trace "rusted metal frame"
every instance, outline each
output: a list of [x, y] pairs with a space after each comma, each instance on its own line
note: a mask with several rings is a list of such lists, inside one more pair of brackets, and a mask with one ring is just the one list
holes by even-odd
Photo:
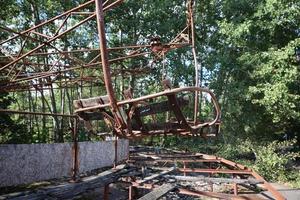
[[60, 31], [63, 27], [69, 18], [70, 16], [70, 14], [66, 15], [66, 16], [64, 20], [56, 31], [54, 35], [54, 36], [58, 35]]
[[[76, 69], [87, 68], [92, 66], [101, 64], [101, 62], [96, 63], [86, 64], [82, 66], [73, 67], [65, 69], [59, 71], [49, 72], [38, 72], [38, 75], [30, 77], [26, 77], [25, 79], [20, 79], [13, 81], [9, 82], [12, 83], [28, 80], [26, 81], [32, 80], [38, 78], [40, 78], [50, 76], [57, 74], [59, 74], [63, 72], [71, 71]], [[109, 60], [110, 63], [117, 62], [117, 61], [125, 59], [139, 56], [144, 55], [149, 53], [147, 52], [148, 53], [143, 53], [141, 54], [128, 56], [120, 58], [116, 58], [116, 59]], [[47, 64], [50, 66], [53, 66], [51, 65]], [[37, 65], [39, 64], [34, 64]], [[43, 65], [45, 64], [40, 64]], [[57, 66], [59, 66], [58, 64]]]
[[138, 163], [140, 162], [145, 163], [176, 163], [174, 162], [179, 163], [184, 163], [182, 162], [189, 163], [207, 163], [211, 162], [216, 163], [220, 163], [220, 160], [216, 159], [212, 159], [208, 160], [204, 159], [194, 159], [196, 160], [188, 159], [180, 159], [176, 158], [178, 159], [167, 159], [151, 160], [132, 160], [133, 162]]
[[177, 101], [175, 94], [169, 94], [171, 95], [167, 95], [167, 96], [171, 109], [173, 112], [178, 122], [182, 128], [187, 130], [191, 132], [192, 133], [194, 132], [192, 128], [190, 127], [181, 111], [181, 110]]
[[[63, 53], [63, 52], [53, 45], [52, 46], [49, 42], [48, 44], [47, 41], [43, 41], [39, 39], [33, 37], [27, 34], [23, 34], [19, 32], [13, 30], [5, 27], [0, 27], [0, 28], [9, 32], [11, 32], [26, 38], [28, 38], [34, 41], [36, 41], [46, 45], [49, 46], [57, 51], [57, 54], [61, 54], [69, 59], [79, 63], [80, 64], [86, 64], [83, 61], [75, 58], [73, 58]], [[28, 58], [31, 54], [27, 56]], [[19, 54], [18, 58], [20, 56]], [[48, 39], [50, 38], [45, 38]], [[15, 64], [17, 64], [16, 62]]]
[[[188, 162], [189, 161], [191, 161], [202, 159], [202, 156], [198, 155], [184, 154], [175, 155], [177, 154], [171, 153], [174, 155], [164, 155], [160, 154], [159, 156], [155, 154], [138, 154], [138, 156], [132, 156], [133, 159], [134, 157], [137, 161], [141, 160], [145, 160], [146, 161], [150, 159], [154, 161], [166, 160], [175, 160], [173, 161], [180, 160], [178, 161], [184, 160]], [[218, 159], [212, 159], [214, 161]], [[142, 159], [139, 159], [141, 158], [142, 156]], [[201, 161], [203, 160], [199, 160]]]
[[[31, 77], [31, 78], [28, 77], [24, 79], [19, 80], [21, 79], [11, 82], [11, 83], [23, 81], [28, 80], [30, 80], [43, 77], [47, 77], [48, 76], [44, 75], [42, 77], [40, 73], [46, 74], [47, 72], [39, 72], [39, 75]], [[60, 73], [77, 69], [81, 69], [82, 68], [80, 65], [79, 67], [75, 67], [62, 70], [53, 72], [48, 72], [49, 75], [50, 76], [54, 75], [58, 73], [60, 74]], [[115, 62], [123, 59], [130, 58], [147, 54], [149, 53], [142, 53], [140, 54], [134, 55], [118, 58], [110, 60], [109, 62]], [[86, 64], [82, 67], [87, 67], [100, 64], [102, 63], [95, 63], [93, 64]], [[33, 63], [33, 65], [45, 65], [45, 64], [39, 64]], [[47, 65], [52, 66], [54, 65], [48, 64], [46, 64]], [[113, 73], [112, 75], [117, 75]], [[56, 65], [59, 66], [61, 65]]]
[[104, 187], [103, 195], [103, 199], [105, 200], [109, 200], [109, 184], [106, 184]]
[[103, 8], [104, 12], [106, 9], [110, 9], [116, 7], [117, 6], [125, 0], [115, 0], [117, 1], [113, 2], [106, 6], [106, 4], [104, 5], [102, 5], [104, 9]]
[[[51, 66], [58, 67], [68, 67], [68, 65], [58, 64], [60, 65], [50, 64], [39, 63], [25, 62], [20, 62], [16, 63], [16, 64], [33, 66], [46, 66], [53, 67]], [[41, 73], [39, 72], [34, 72], [37, 73]], [[59, 55], [62, 56], [64, 55]], [[31, 74], [33, 74], [32, 72]]]
[[237, 183], [233, 183], [233, 189], [234, 195], [238, 195], [238, 184]]
[[[113, 63], [118, 61], [130, 58], [137, 57], [149, 54], [148, 52], [143, 52], [143, 53], [131, 55], [129, 55], [117, 58], [108, 60], [109, 63]], [[94, 58], [89, 63], [84, 66], [86, 67], [90, 67], [95, 65], [102, 64], [101, 62], [93, 63], [99, 56], [101, 56], [100, 54], [98, 55]], [[116, 74], [112, 73], [111, 76], [112, 74], [112, 76]], [[95, 68], [95, 70], [97, 69], [99, 68]]]
[[106, 4], [109, 3], [110, 0], [105, 0], [107, 1], [103, 2], [102, 6], [103, 5], [104, 8]]
[[[203, 124], [199, 124], [195, 126], [190, 126], [194, 129], [197, 129], [203, 127], [203, 126], [212, 125], [216, 123], [219, 120], [220, 116], [220, 108], [217, 102], [216, 98], [213, 93], [209, 90], [205, 88], [195, 87], [185, 87], [181, 88], [178, 88], [167, 90], [160, 92], [154, 94], [148, 95], [141, 97], [128, 100], [125, 100], [117, 102], [118, 107], [119, 106], [122, 106], [126, 104], [133, 103], [141, 101], [143, 101], [161, 96], [175, 94], [180, 92], [195, 91], [204, 92], [208, 93], [211, 97], [213, 104], [215, 107], [216, 111], [216, 115], [214, 120], [210, 122], [207, 122]], [[110, 104], [102, 104], [104, 105], [95, 106], [87, 108], [79, 109], [75, 110], [75, 112], [79, 112], [86, 111], [94, 109], [103, 108], [110, 106]]]
[[[148, 52], [144, 52], [146, 53], [137, 54], [137, 55], [126, 56], [109, 60], [110, 63], [113, 63], [122, 60], [134, 57], [136, 57], [148, 54]], [[23, 63], [21, 63], [20, 62], [15, 64], [19, 64], [29, 65], [44, 66], [49, 66], [62, 67], [66, 67], [66, 65], [59, 65], [49, 64], [35, 63], [21, 62]], [[64, 70], [69, 70], [68, 71], [75, 69], [85, 68], [89, 67], [89, 69], [93, 66], [95, 66], [101, 64], [101, 62], [93, 63], [89, 62], [91, 63], [86, 64], [82, 65], [84, 66], [72, 67], [65, 69]], [[36, 72], [39, 73], [48, 73], [46, 72]], [[59, 73], [63, 71], [62, 69], [61, 71], [56, 71]], [[56, 73], [55, 71], [52, 73]], [[95, 59], [94, 57], [93, 61]], [[96, 67], [95, 69], [97, 69]]]
[[77, 115], [66, 114], [52, 113], [37, 112], [21, 111], [14, 110], [4, 109], [0, 109], [0, 112], [15, 114], [20, 114], [33, 115], [37, 115], [52, 116], [66, 117], [77, 118]]
[[[213, 95], [213, 93], [209, 90], [205, 88], [195, 87], [181, 87], [183, 88], [178, 88], [167, 90], [153, 94], [147, 95], [141, 97], [135, 98], [128, 100], [119, 101], [117, 104], [119, 106], [131, 103], [133, 103], [141, 101], [145, 101], [149, 99], [156, 98], [161, 96], [175, 94], [181, 92], [194, 91], [196, 90], [208, 93]], [[75, 112], [79, 112], [91, 110], [99, 108], [104, 108], [109, 106], [109, 104], [102, 104], [104, 105], [100, 105], [87, 108], [79, 109]], [[216, 97], [211, 99], [215, 99], [214, 105], [217, 105]]]
[[184, 172], [184, 171], [189, 173], [192, 172], [199, 173], [203, 173], [220, 174], [218, 173], [223, 174], [237, 174], [252, 175], [252, 171], [250, 170], [236, 170], [220, 169], [209, 169], [193, 168], [194, 169], [190, 168], [184, 168], [186, 169], [181, 168], [177, 168], [178, 171], [183, 172]]
[[[78, 69], [85, 68], [89, 67], [90, 70], [90, 66], [95, 65], [102, 64], [100, 63], [94, 63], [92, 64], [87, 64], [83, 66], [72, 67], [70, 68], [64, 69], [59, 71], [47, 72], [38, 72], [36, 76], [27, 77], [23, 79], [20, 79], [9, 82], [12, 83], [19, 82], [27, 80], [32, 80], [38, 78], [50, 76], [63, 73], [64, 72], [70, 71]], [[125, 59], [128, 57], [125, 57], [121, 58], [115, 59], [108, 61], [111, 62], [115, 62], [121, 59]], [[54, 66], [50, 64], [51, 65], [47, 64], [47, 65], [52, 66]], [[112, 73], [112, 75], [117, 75], [113, 73]], [[41, 64], [39, 65], [44, 65], [45, 64]], [[139, 56], [141, 55], [137, 55], [135, 56]], [[34, 65], [38, 65], [39, 64], [36, 64]], [[134, 57], [132, 56], [131, 56], [129, 57]], [[56, 66], [61, 66], [59, 65], [58, 65]]]
[[149, 52], [141, 52], [143, 53], [138, 53], [124, 56], [122, 57], [111, 59], [110, 62], [113, 62], [121, 60], [135, 57], [142, 56], [149, 54], [151, 53]]
[[235, 162], [219, 157], [205, 154], [201, 153], [197, 153], [194, 155], [198, 155], [201, 156], [205, 159], [216, 159], [220, 160], [221, 163], [232, 167], [236, 169], [246, 169], [248, 168], [244, 166]]
[[[102, 55], [100, 54], [99, 54], [95, 56], [92, 60], [88, 62], [88, 64], [92, 64], [94, 62], [98, 59], [100, 59], [98, 58]], [[98, 69], [98, 66], [97, 68], [93, 69], [92, 73], [94, 74], [94, 72], [95, 74]], [[83, 69], [84, 68], [80, 69], [83, 70]]]
[[115, 134], [114, 149], [115, 147], [114, 161], [114, 168], [116, 168], [118, 161], [118, 138]]
[[49, 36], [45, 34], [43, 34], [39, 32], [32, 30], [29, 32], [39, 36], [43, 37], [47, 39], [51, 39], [51, 36]]
[[11, 84], [11, 83], [15, 83], [19, 82], [28, 81], [39, 78], [44, 78], [55, 75], [56, 76], [60, 74], [61, 72], [57, 73], [52, 73], [54, 74], [50, 73], [51, 74], [45, 73], [41, 73], [41, 75], [39, 75], [32, 77], [28, 77], [20, 79], [19, 79], [12, 81], [8, 82]]
[[[116, 58], [109, 60], [107, 61], [110, 63], [111, 63], [123, 60], [125, 59], [137, 57], [149, 54], [149, 52], [143, 52], [143, 53], [132, 55], [130, 55], [122, 57]], [[88, 67], [95, 66], [101, 64], [102, 64], [102, 62], [99, 62], [95, 63], [87, 64], [83, 67]]]
[[[71, 67], [73, 68], [64, 69], [59, 71], [47, 72], [37, 72], [24, 75], [26, 74], [24, 74], [18, 75], [19, 79], [18, 80], [14, 80], [8, 83], [12, 83], [24, 81], [20, 78], [24, 77], [27, 80], [31, 80], [36, 78], [37, 77], [44, 75], [48, 75], [50, 76], [63, 73], [64, 72], [71, 71], [77, 69], [81, 69], [81, 67]], [[132, 74], [142, 74], [147, 73], [147, 71], [131, 70], [129, 70], [125, 72]], [[110, 75], [114, 76], [118, 75], [120, 72], [121, 74], [120, 70], [116, 69], [112, 72], [112, 74]], [[100, 77], [93, 77], [95, 78], [99, 78], [103, 80], [103, 78], [99, 76]], [[85, 77], [82, 77], [83, 80], [85, 80]], [[59, 66], [61, 65], [56, 65]], [[49, 66], [51, 66], [50, 64]], [[94, 67], [93, 69], [95, 69]]]
[[32, 73], [30, 74], [34, 74], [28, 77], [22, 78], [17, 79], [9, 82], [10, 83], [15, 83], [24, 81], [28, 80], [27, 81], [39, 78], [45, 77], [52, 76], [64, 73], [65, 72], [71, 71], [73, 70], [83, 68], [80, 66], [77, 67], [74, 67], [66, 69], [60, 70], [61, 71], [56, 71], [50, 72], [52, 71]]
[[[5, 52], [6, 50], [7, 49], [3, 49], [0, 45], [0, 49], [5, 56], [2, 57], [13, 60], [15, 59], [15, 57], [11, 55], [10, 54], [9, 52]], [[0, 25], [0, 30], [2, 28]], [[4, 63], [4, 64], [8, 62], [9, 61], [5, 62]]]
[[135, 139], [141, 138], [149, 136], [162, 135], [172, 135], [176, 134], [182, 136], [187, 136], [191, 137], [192, 136], [196, 136], [190, 133], [192, 132], [185, 130], [187, 129], [173, 129], [171, 130], [146, 130], [148, 131], [141, 130], [139, 131], [133, 130], [131, 134], [125, 133], [127, 134], [118, 134], [118, 136], [122, 138]]
[[[17, 56], [18, 58], [20, 56], [26, 44], [27, 40], [27, 37], [24, 42], [21, 47], [21, 48], [18, 53]], [[15, 63], [14, 65], [10, 71], [9, 70], [8, 76], [9, 76], [11, 72], [12, 72], [16, 65]], [[21, 69], [19, 72], [20, 74]]]
[[[33, 53], [30, 55], [28, 56], [46, 56], [54, 54], [58, 54], [60, 53], [67, 54], [89, 52], [96, 51], [100, 51], [100, 49], [79, 49], [75, 50], [66, 51], [56, 52], [41, 52]], [[108, 48], [107, 47], [108, 51], [115, 51], [127, 49], [142, 48], [148, 48], [151, 46], [149, 45], [129, 45], [127, 46], [114, 47]], [[9, 56], [0, 56], [0, 58], [4, 58]], [[2, 29], [4, 29], [4, 27], [0, 27]], [[10, 32], [12, 31], [7, 30]]]
[[[241, 165], [240, 165], [228, 160], [214, 156], [212, 156], [204, 154], [196, 154], [210, 159], [215, 158], [219, 158], [217, 159], [221, 160], [229, 165], [230, 165], [237, 167], [245, 169], [243, 170], [237, 170], [242, 172], [240, 173], [245, 173], [245, 171], [246, 171], [248, 175], [252, 175], [258, 181], [262, 182], [265, 189], [266, 189], [271, 192], [271, 193], [275, 199], [285, 199], [281, 194], [268, 183], [259, 175], [255, 172]], [[231, 172], [229, 173], [235, 174], [240, 174], [235, 170], [231, 170]], [[235, 192], [236, 194], [237, 192], [237, 188], [234, 188]], [[224, 172], [228, 173], [228, 171], [222, 171], [223, 172]], [[236, 187], [236, 185], [233, 186]], [[220, 172], [221, 172], [221, 171], [217, 171]]]
[[20, 60], [31, 54], [36, 51], [60, 37], [71, 31], [84, 23], [85, 23], [91, 19], [95, 17], [95, 15], [92, 15], [81, 21], [69, 29], [63, 32], [62, 33], [55, 36], [50, 39], [42, 44], [41, 44], [28, 52], [24, 54], [8, 64], [0, 68], [0, 71], [7, 68], [8, 67], [16, 63]]
[[[201, 70], [201, 66], [198, 66], [197, 56], [196, 52], [195, 37], [195, 28], [193, 11], [195, 2], [192, 1], [194, 0], [190, 0], [189, 3], [188, 9], [189, 11], [190, 22], [191, 34], [191, 39], [192, 45], [191, 43], [193, 57], [194, 61], [195, 73], [195, 87], [199, 87], [199, 70]], [[194, 123], [196, 126], [198, 119], [198, 112], [199, 94], [196, 90], [195, 92], [194, 109]], [[200, 113], [201, 111], [201, 104], [200, 106]]]
[[[117, 104], [119, 106], [131, 103], [148, 100], [149, 99], [156, 98], [161, 96], [174, 94], [182, 92], [194, 91], [196, 90], [207, 93], [211, 96], [212, 99], [214, 104], [217, 108], [219, 111], [219, 107], [218, 105], [215, 97], [213, 93], [209, 90], [205, 88], [195, 87], [181, 87], [183, 88], [178, 88], [167, 90], [160, 92], [148, 95], [143, 96], [141, 97], [135, 98], [128, 100], [119, 101]], [[105, 104], [101, 105], [88, 108], [80, 109], [78, 109], [78, 112], [92, 110], [92, 109], [103, 108], [104, 108], [110, 105], [108, 104]], [[217, 116], [219, 116], [221, 112], [217, 112]]]
[[[167, 46], [171, 47], [169, 48], [170, 50], [176, 48], [180, 48], [191, 44], [187, 43], [175, 43], [175, 42], [181, 35], [183, 33], [188, 29], [188, 26], [187, 26], [168, 43], [166, 44], [162, 44], [162, 46]], [[159, 56], [157, 57], [162, 57], [165, 52], [160, 52], [156, 54]]]
[[167, 175], [166, 178], [171, 178], [180, 181], [198, 182], [199, 181], [209, 182], [216, 183], [228, 183], [245, 184], [255, 184], [255, 185], [263, 183], [263, 181], [259, 181], [255, 179], [248, 179], [230, 178], [215, 178], [199, 176], [185, 176], [171, 175]]
[[[24, 66], [23, 64], [23, 66], [21, 65], [22, 68], [17, 72], [16, 71], [16, 75], [15, 73], [11, 78], [9, 82], [16, 79], [19, 75], [21, 73], [22, 69]], [[13, 67], [7, 76], [8, 78], [9, 76], [9, 75], [14, 68], [15, 67]], [[15, 63], [14, 65], [16, 65]]]
[[[59, 61], [59, 60], [62, 56], [64, 55], [60, 55], [59, 59], [58, 58], [57, 61], [53, 64], [41, 64], [43, 67], [43, 65], [46, 66], [51, 66], [51, 68], [46, 72], [38, 72], [37, 74], [40, 76], [44, 74], [44, 73], [51, 72], [51, 70], [55, 67], [59, 67], [59, 69], [61, 65], [57, 65]], [[23, 80], [17, 79], [16, 81], [16, 79], [19, 75], [21, 71], [21, 69], [18, 74], [17, 73], [13, 80], [18, 82], [21, 81]], [[10, 83], [13, 83], [11, 80]], [[24, 78], [28, 78], [30, 77], [26, 77]], [[30, 65], [32, 65], [31, 63]], [[30, 78], [29, 80], [31, 80]]]
[[[63, 88], [73, 88], [76, 86], [72, 85], [63, 85], [65, 86], [61, 86], [53, 88], [47, 88], [49, 87], [43, 88], [30, 87], [14, 88], [15, 89], [11, 88], [7, 89], [8, 88], [0, 88], [0, 91], [11, 92], [17, 92], [32, 91], [36, 91], [37, 89], [40, 90], [51, 90], [49, 89], [57, 90], [61, 90]], [[80, 87], [86, 88], [90, 88], [90, 86], [88, 85], [84, 86], [82, 86]], [[96, 86], [96, 83], [95, 84]], [[33, 89], [34, 88], [36, 89]]]
[[187, 26], [178, 34], [177, 35], [173, 40], [172, 39], [170, 43], [171, 45], [176, 43], [173, 43], [177, 40], [176, 39], [180, 37], [182, 33], [183, 34], [189, 27], [190, 26]]
[[94, 12], [71, 12], [70, 15], [89, 15], [94, 14]]
[[[192, 133], [191, 135], [189, 130], [188, 132], [184, 129], [175, 129], [173, 130], [167, 130], [169, 131], [162, 130], [144, 131], [143, 130], [139, 131], [132, 131], [132, 134], [125, 134], [125, 138], [132, 139], [139, 139], [145, 137], [160, 135], [174, 135], [174, 133], [175, 133], [182, 136], [193, 136]], [[123, 137], [124, 137], [124, 135], [120, 135]]]
[[[133, 137], [131, 123], [132, 118], [134, 118], [139, 127], [140, 130], [144, 130], [143, 131], [146, 135], [148, 131], [146, 130], [145, 125], [144, 125], [139, 112], [140, 111], [136, 110], [136, 109], [139, 104], [144, 105], [149, 105], [148, 103], [144, 101], [139, 101], [141, 102], [137, 102], [130, 104], [129, 105], [128, 114], [127, 112], [128, 120], [128, 134], [132, 135]], [[152, 118], [152, 120], [156, 122], [156, 119], [154, 114], [151, 114]], [[132, 98], [128, 98], [126, 99], [130, 99]]]
[[[72, 82], [76, 82], [83, 81], [88, 82], [93, 81], [97, 81], [97, 79], [100, 79], [103, 83], [103, 80], [101, 76], [92, 76], [76, 77], [70, 79], [69, 77], [60, 76], [62, 77], [59, 77], [65, 79], [63, 80], [52, 80], [51, 83], [59, 83], [64, 82], [62, 83]], [[35, 76], [50, 75], [47, 72], [43, 72], [41, 73], [37, 73], [31, 74], [30, 79], [34, 74]], [[49, 81], [48, 83], [42, 84], [37, 84], [38, 85], [42, 86], [42, 85], [46, 86], [49, 85]], [[32, 86], [37, 85], [35, 84], [31, 84], [30, 86]], [[25, 76], [24, 78], [28, 78], [28, 77]], [[22, 77], [21, 75], [20, 77]], [[11, 83], [10, 81], [9, 83]], [[4, 85], [3, 87], [5, 87]], [[36, 75], [37, 74], [39, 75]]]
[[78, 154], [79, 156], [78, 147], [78, 116], [74, 117], [72, 135], [73, 139], [72, 154], [72, 162], [73, 160], [72, 167], [72, 179], [73, 181], [77, 181], [77, 178], [79, 170], [79, 163]]
[[[95, 17], [95, 14], [86, 18], [78, 23], [67, 30], [53, 37], [47, 41], [43, 42], [43, 44], [41, 44], [28, 52], [24, 54], [8, 64], [0, 68], [0, 71], [8, 67], [22, 59], [36, 51], [40, 49], [46, 45], [50, 45], [50, 43], [57, 39], [58, 38], [70, 32], [79, 26], [85, 23], [91, 19]], [[57, 48], [51, 45], [51, 46], [57, 50]]]
[[129, 186], [128, 191], [128, 200], [132, 200], [133, 198], [133, 186]]
[[[41, 83], [37, 84], [32, 84], [32, 83], [28, 85], [16, 84], [10, 85], [12, 84], [1, 86], [0, 90], [8, 89], [16, 87], [20, 88], [20, 87], [22, 88], [27, 87], [25, 88], [30, 87], [34, 87], [32, 88], [38, 87], [47, 86], [52, 83], [70, 83], [68, 82], [72, 83], [75, 82], [75, 83], [79, 81], [86, 81], [90, 83], [91, 79], [93, 81], [95, 79], [101, 79], [101, 77], [84, 77], [81, 79], [77, 79], [75, 78], [63, 81], [51, 81], [51, 83], [47, 82], [49, 83], [39, 84]], [[96, 81], [98, 80], [94, 81], [94, 82], [98, 82]], [[101, 80], [102, 82], [103, 84], [103, 80]], [[43, 75], [42, 73], [41, 75]]]
[[279, 191], [274, 188], [271, 184], [264, 180], [264, 178], [260, 176], [260, 175], [253, 171], [252, 170], [252, 174], [250, 174], [258, 180], [263, 182], [263, 184], [262, 184], [264, 187], [265, 188], [271, 193], [276, 200], [284, 200], [287, 198], [283, 197], [283, 196]]
[[[66, 51], [56, 52], [41, 52], [33, 53], [30, 55], [28, 56], [45, 56], [55, 54], [61, 54], [59, 53], [67, 54], [71, 54], [87, 52], [100, 51], [100, 49], [79, 49], [75, 50]], [[150, 45], [129, 45], [127, 46], [112, 47], [106, 49], [109, 51], [117, 51], [127, 49], [134, 49], [138, 48], [139, 49], [144, 48], [148, 48], [152, 46]], [[176, 45], [179, 43], [168, 43], [166, 44]], [[4, 58], [9, 56], [0, 56], [0, 58]], [[187, 45], [187, 43], [182, 43], [182, 45]], [[7, 28], [1, 27], [0, 27], [1, 29], [5, 29]], [[7, 31], [11, 32], [8, 28]], [[22, 33], [16, 32], [14, 32], [20, 34]], [[34, 38], [32, 39], [36, 39], [36, 40], [38, 39]]]
[[[248, 183], [252, 184], [256, 184], [265, 183], [269, 185], [264, 185], [267, 190], [271, 192], [271, 193], [275, 199], [285, 199], [282, 195], [269, 184], [260, 176], [251, 170], [250, 169], [240, 170], [233, 170], [213, 169], [195, 169], [197, 170], [193, 170], [193, 172], [195, 171], [201, 173], [216, 173], [235, 174], [243, 174], [252, 175], [255, 179], [256, 177], [255, 183]], [[239, 184], [240, 179], [238, 179], [235, 183], [234, 179], [226, 180], [224, 181], [227, 182], [234, 182], [234, 193], [233, 195], [221, 193], [207, 192], [186, 190], [187, 189], [179, 188], [185, 190], [183, 193], [179, 191], [179, 193], [184, 194], [198, 196], [206, 196], [218, 198], [233, 199], [249, 199], [249, 197], [238, 196], [237, 193], [238, 192], [236, 183], [237, 184]], [[156, 186], [152, 184], [142, 185], [142, 186], [137, 183], [133, 183], [133, 186], [139, 188], [144, 188], [151, 189], [156, 187]], [[216, 158], [221, 159], [221, 158], [204, 154], [198, 154], [196, 155], [212, 158]], [[168, 168], [156, 168], [154, 169], [159, 169], [163, 170]], [[178, 169], [181, 170], [183, 173], [183, 169]], [[235, 162], [230, 163], [231, 164]]]
[[[23, 58], [29, 55], [38, 50], [44, 46], [48, 44], [49, 46], [51, 42], [62, 36], [76, 28], [84, 23], [88, 21], [96, 16], [96, 14], [94, 14], [90, 16], [81, 21], [67, 30], [63, 32], [62, 33], [52, 37], [47, 41], [43, 42], [43, 44], [42, 44], [28, 52], [24, 54], [8, 64], [0, 68], [0, 71], [8, 67], [17, 62]], [[109, 5], [103, 9], [104, 11], [111, 8], [115, 6], [121, 2], [121, 0], [119, 1], [117, 1]], [[27, 30], [20, 33], [19, 34], [19, 35], [23, 35], [26, 33], [39, 27], [39, 25], [36, 26], [32, 28]], [[52, 46], [54, 48], [59, 51], [56, 47]], [[0, 46], [2, 44], [1, 42]]]
[[118, 129], [120, 128], [122, 129], [126, 127], [125, 121], [124, 120], [121, 116], [117, 103], [112, 84], [110, 68], [108, 60], [108, 56], [106, 40], [105, 32], [104, 17], [102, 4], [102, 0], [95, 0], [96, 10], [97, 27], [99, 36], [100, 49], [102, 66], [103, 73], [106, 90], [110, 101], [109, 105], [113, 114], [114, 117], [117, 124], [116, 124]]
[[205, 196], [215, 198], [222, 199], [239, 200], [248, 200], [252, 198], [246, 197], [235, 195], [223, 193], [210, 192], [202, 191], [194, 191], [182, 188], [179, 188], [178, 191], [181, 194], [187, 195], [200, 197]]
[[[95, 0], [90, 0], [92, 1], [89, 1], [65, 12], [59, 15], [48, 20], [41, 23], [30, 28], [26, 30], [21, 32], [20, 34], [22, 35], [31, 31], [32, 30], [36, 29], [42, 26], [52, 22], [64, 16], [69, 14], [70, 13], [85, 7], [93, 3], [94, 1]], [[0, 46], [1, 45], [14, 39], [20, 36], [21, 35], [17, 35], [0, 42]]]

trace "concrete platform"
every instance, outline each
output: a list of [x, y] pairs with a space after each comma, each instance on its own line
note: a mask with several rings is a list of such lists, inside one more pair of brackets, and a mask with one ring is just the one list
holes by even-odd
[[[271, 183], [271, 185], [275, 188], [288, 200], [300, 200], [300, 188], [297, 189], [291, 188], [287, 186], [277, 183]], [[261, 197], [265, 199], [274, 199], [269, 192], [262, 192], [260, 196]]]

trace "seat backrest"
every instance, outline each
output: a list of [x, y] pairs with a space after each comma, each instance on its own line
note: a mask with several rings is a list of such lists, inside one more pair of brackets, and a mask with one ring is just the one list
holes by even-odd
[[96, 106], [100, 104], [105, 104], [109, 103], [109, 99], [107, 95], [103, 96], [94, 97], [85, 99], [74, 100], [73, 102], [73, 105], [75, 109], [84, 108], [86, 108]]
[[[109, 99], [108, 96], [99, 96], [97, 97], [91, 97], [93, 98], [75, 100], [73, 101], [73, 105], [75, 109], [86, 108], [109, 103]], [[103, 120], [103, 116], [99, 109], [93, 109], [95, 110], [91, 110], [83, 112], [79, 112], [78, 115], [80, 118], [86, 121], [95, 120]]]

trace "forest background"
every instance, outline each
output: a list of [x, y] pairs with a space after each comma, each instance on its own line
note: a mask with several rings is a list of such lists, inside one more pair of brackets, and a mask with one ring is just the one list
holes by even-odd
[[[222, 109], [222, 118], [221, 135], [214, 139], [169, 137], [157, 137], [135, 142], [137, 144], [150, 144], [154, 146], [174, 147], [218, 155], [243, 163], [255, 169], [268, 180], [286, 182], [296, 187], [300, 187], [299, 162], [300, 126], [300, 61], [295, 54], [295, 48], [300, 47], [300, 0], [202, 0], [196, 1], [195, 14], [196, 44], [198, 61], [201, 66], [201, 86], [210, 88], [216, 95]], [[150, 36], [159, 35], [164, 42], [168, 42], [172, 37], [182, 30], [186, 23], [186, 2], [181, 0], [155, 0], [151, 1], [141, 0], [128, 0], [107, 13], [105, 17], [108, 32], [109, 46], [120, 46], [126, 44], [144, 44], [149, 41]], [[71, 140], [70, 133], [72, 121], [66, 118], [41, 116], [8, 115], [0, 112], [0, 143], [40, 143], [67, 142]], [[0, 108], [39, 112], [66, 113], [73, 113], [72, 100], [105, 94], [103, 83], [97, 83], [86, 88], [77, 83], [70, 88], [56, 89], [56, 84], [47, 92], [27, 91], [7, 93], [0, 91]], [[33, 25], [55, 16], [84, 2], [79, 0], [1, 0], [0, 25], [16, 30], [24, 30]], [[190, 47], [169, 52], [166, 56], [168, 74], [174, 87], [185, 85], [194, 85], [194, 69]], [[151, 75], [133, 76], [116, 76], [113, 80], [118, 98], [121, 99], [121, 92], [129, 86], [133, 87], [136, 96], [157, 92], [160, 84], [158, 80], [162, 73], [161, 69], [152, 69]], [[96, 48], [98, 43], [95, 24], [89, 23], [84, 28], [70, 34], [60, 44], [61, 49], [77, 49], [77, 47], [90, 47], [92, 43]], [[147, 66], [146, 60], [129, 60], [121, 63], [122, 68], [135, 68]], [[101, 139], [90, 135], [81, 127], [80, 132], [80, 141]], [[9, 37], [8, 32], [0, 31], [1, 41]], [[43, 31], [52, 32], [51, 28]], [[75, 37], [82, 34], [86, 37]], [[101, 131], [109, 131], [103, 127]], [[74, 18], [71, 23], [77, 23]]]

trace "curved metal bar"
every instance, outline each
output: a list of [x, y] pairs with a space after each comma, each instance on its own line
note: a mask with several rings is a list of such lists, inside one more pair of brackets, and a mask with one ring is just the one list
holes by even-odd
[[105, 32], [104, 19], [102, 0], [95, 0], [96, 10], [97, 25], [99, 37], [100, 48], [102, 67], [103, 72], [106, 91], [107, 93], [110, 101], [109, 106], [110, 104], [111, 109], [117, 124], [118, 128], [122, 128], [126, 127], [126, 125], [120, 114], [120, 112], [118, 108], [116, 100], [112, 83], [111, 76], [110, 68], [108, 60], [108, 54], [106, 40]]
[[[193, 126], [189, 125], [191, 129], [195, 131], [201, 128], [206, 126], [210, 126], [214, 124], [219, 120], [220, 120], [220, 116], [221, 114], [219, 105], [215, 96], [209, 89], [198, 87], [184, 87], [182, 88], [177, 88], [164, 91], [149, 95], [137, 98], [130, 99], [117, 102], [117, 106], [120, 107], [125, 105], [128, 104], [136, 103], [150, 99], [156, 98], [162, 96], [175, 95], [181, 92], [204, 92], [209, 94], [211, 98], [216, 111], [215, 119], [209, 122], [196, 125]], [[87, 108], [83, 108], [75, 110], [74, 112], [76, 113], [101, 108], [106, 108], [111, 106], [112, 105], [108, 103], [108, 104], [99, 105]]]
[[[180, 88], [176, 88], [160, 92], [153, 94], [148, 95], [141, 97], [121, 101], [117, 102], [118, 107], [119, 106], [122, 106], [129, 103], [133, 103], [146, 100], [148, 99], [155, 98], [166, 95], [170, 94], [174, 94], [182, 92], [194, 91], [205, 92], [209, 94], [212, 97], [213, 103], [216, 108], [217, 114], [219, 118], [220, 116], [220, 108], [217, 102], [217, 100], [214, 94], [210, 90], [206, 88], [196, 87], [184, 87]], [[104, 108], [109, 106], [110, 104], [108, 103], [106, 104], [100, 105], [87, 108], [84, 108], [75, 110], [75, 112], [81, 112], [99, 108]]]

